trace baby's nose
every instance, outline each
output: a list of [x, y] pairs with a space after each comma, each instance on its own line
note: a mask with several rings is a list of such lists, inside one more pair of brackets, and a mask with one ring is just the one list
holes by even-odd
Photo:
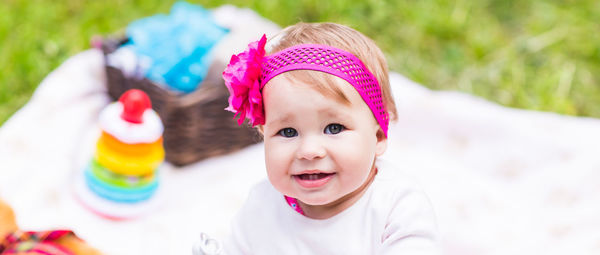
[[297, 150], [297, 159], [304, 159], [311, 160], [326, 157], [326, 150], [325, 145], [320, 137], [313, 135], [309, 135], [311, 136], [306, 136], [302, 137], [301, 141]]

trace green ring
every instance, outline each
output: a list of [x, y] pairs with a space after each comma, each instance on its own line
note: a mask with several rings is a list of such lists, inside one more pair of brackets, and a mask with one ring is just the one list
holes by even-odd
[[99, 180], [110, 185], [125, 188], [140, 188], [148, 185], [155, 181], [156, 170], [152, 174], [144, 176], [129, 176], [117, 174], [107, 169], [101, 165], [94, 159], [89, 165], [89, 168], [93, 176]]

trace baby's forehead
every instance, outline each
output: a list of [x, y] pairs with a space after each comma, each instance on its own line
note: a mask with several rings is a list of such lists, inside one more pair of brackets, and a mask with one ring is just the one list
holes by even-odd
[[[343, 79], [334, 75], [314, 70], [294, 70], [292, 71], [286, 72], [279, 75], [271, 80], [276, 80], [276, 83], [288, 82], [300, 86], [300, 88], [306, 88], [318, 92], [326, 98], [337, 101], [339, 103], [350, 106], [357, 103], [364, 103], [362, 99], [354, 87], [349, 83]], [[271, 82], [271, 81], [264, 87], [266, 88]]]
[[352, 112], [336, 107], [322, 106], [318, 106], [308, 112], [304, 111], [300, 112], [292, 108], [280, 108], [272, 109], [268, 115], [266, 122], [268, 124], [293, 123], [297, 121], [303, 121], [309, 119], [313, 120], [316, 119], [324, 120], [339, 119], [348, 119], [352, 116]]

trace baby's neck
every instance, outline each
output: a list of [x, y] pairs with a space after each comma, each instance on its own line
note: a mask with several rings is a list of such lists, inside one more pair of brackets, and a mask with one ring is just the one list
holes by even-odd
[[312, 205], [306, 204], [299, 200], [298, 202], [303, 211], [305, 216], [314, 219], [327, 219], [332, 217], [340, 213], [348, 208], [358, 201], [364, 194], [373, 181], [375, 176], [377, 173], [377, 168], [373, 167], [369, 174], [367, 180], [359, 188], [344, 196], [339, 199], [328, 204], [322, 205]]

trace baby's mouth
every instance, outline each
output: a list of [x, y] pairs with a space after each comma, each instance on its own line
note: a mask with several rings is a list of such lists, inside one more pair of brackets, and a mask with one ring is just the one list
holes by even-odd
[[318, 172], [314, 173], [306, 173], [295, 175], [293, 175], [294, 178], [299, 185], [305, 188], [317, 188], [322, 186], [326, 184], [332, 179], [335, 174], [336, 173], [327, 173]]
[[328, 176], [333, 175], [333, 173], [315, 173], [311, 174], [304, 174], [296, 175], [298, 179], [312, 181], [322, 179], [327, 177]]

